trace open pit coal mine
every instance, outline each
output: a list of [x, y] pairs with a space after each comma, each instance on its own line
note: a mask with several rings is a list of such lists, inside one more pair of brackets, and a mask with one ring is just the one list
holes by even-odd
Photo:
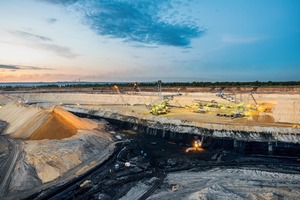
[[[279, 142], [275, 144], [271, 142], [258, 142], [239, 140], [229, 138], [221, 138], [209, 137], [208, 133], [201, 135], [181, 133], [157, 128], [151, 128], [146, 124], [141, 124], [106, 118], [106, 130], [113, 135], [117, 142], [115, 151], [106, 161], [64, 184], [51, 187], [25, 198], [26, 200], [37, 199], [143, 199], [300, 199], [300, 145], [286, 142]], [[76, 116], [99, 120], [104, 120], [100, 117], [75, 112]], [[187, 152], [187, 148], [192, 148], [195, 141], [201, 141], [201, 147]], [[201, 130], [209, 132], [211, 130]]]

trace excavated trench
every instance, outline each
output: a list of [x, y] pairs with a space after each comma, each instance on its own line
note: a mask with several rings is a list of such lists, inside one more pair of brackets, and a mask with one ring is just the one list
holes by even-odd
[[[57, 186], [34, 196], [27, 199], [143, 199], [149, 197], [153, 199], [167, 199], [154, 196], [157, 195], [175, 195], [177, 199], [187, 199], [185, 193], [188, 190], [183, 189], [192, 185], [197, 184], [191, 191], [199, 191], [203, 186], [210, 190], [210, 186], [202, 185], [202, 177], [196, 177], [192, 182], [193, 184], [187, 184], [181, 181], [186, 176], [195, 176], [199, 173], [203, 173], [210, 180], [217, 180], [217, 184], [223, 184], [222, 178], [239, 190], [248, 195], [249, 191], [244, 192], [240, 187], [235, 186], [235, 180], [245, 181], [246, 188], [250, 184], [253, 189], [250, 195], [266, 195], [260, 186], [267, 185], [265, 191], [271, 187], [277, 193], [277, 186], [270, 186], [268, 182], [269, 178], [265, 181], [264, 173], [270, 174], [272, 182], [286, 181], [277, 177], [278, 173], [283, 176], [293, 176], [287, 187], [291, 189], [290, 196], [298, 194], [298, 184], [293, 180], [298, 180], [300, 169], [299, 158], [287, 158], [294, 156], [288, 155], [285, 157], [273, 157], [275, 153], [285, 155], [294, 151], [299, 150], [299, 146], [278, 143], [276, 147], [285, 148], [285, 151], [274, 149], [270, 150], [270, 144], [266, 142], [245, 141], [227, 137], [214, 137], [211, 135], [214, 130], [203, 129], [199, 128], [200, 134], [175, 131], [168, 129], [161, 124], [154, 125], [149, 122], [138, 123], [134, 120], [126, 119], [130, 121], [119, 120], [81, 113], [73, 113], [79, 116], [100, 120], [104, 119], [110, 123], [105, 128], [116, 138], [124, 142], [119, 143], [118, 149], [114, 155], [107, 162], [100, 166], [92, 169], [92, 173], [84, 174], [80, 180], [75, 179], [63, 186]], [[186, 153], [186, 148], [192, 145], [196, 139], [203, 140], [203, 147], [202, 151]], [[174, 184], [179, 186], [183, 196], [176, 196], [179, 191], [175, 193], [170, 189]], [[251, 183], [253, 176], [258, 178], [255, 183]], [[236, 172], [232, 177], [228, 179], [231, 171]], [[182, 178], [171, 180], [172, 176], [178, 176]], [[220, 172], [221, 175], [217, 178], [213, 175]], [[125, 162], [131, 163], [130, 167], [126, 167]], [[85, 181], [89, 181], [87, 185], [81, 186]], [[261, 185], [257, 186], [258, 181]], [[234, 191], [229, 194], [235, 194]], [[192, 127], [195, 129], [199, 127]]]
[[[162, 138], [171, 142], [188, 147], [192, 145], [196, 139], [203, 139], [202, 147], [206, 149], [220, 150], [224, 150], [231, 151], [246, 155], [261, 155], [270, 156], [293, 157], [300, 157], [300, 144], [288, 142], [276, 141], [271, 133], [253, 133], [258, 135], [264, 139], [258, 140], [254, 140], [240, 139], [236, 137], [217, 137], [213, 136], [215, 130], [211, 129], [206, 129], [199, 127], [195, 127], [185, 126], [189, 129], [193, 129], [193, 133], [174, 131], [176, 129], [176, 125], [163, 125], [159, 123], [149, 125], [146, 121], [143, 123], [136, 123], [136, 120], [130, 120], [126, 121], [109, 118], [101, 117], [93, 115], [80, 113], [73, 113], [76, 115], [82, 117], [97, 119], [103, 119], [107, 120], [110, 124], [115, 126], [119, 129], [123, 129], [134, 130], [140, 133], [150, 135], [154, 137]], [[233, 136], [237, 134], [243, 138], [248, 138], [251, 133], [244, 131], [234, 132], [236, 131], [231, 131]], [[178, 130], [182, 130], [182, 124], [180, 129]], [[199, 134], [195, 134], [196, 131]]]

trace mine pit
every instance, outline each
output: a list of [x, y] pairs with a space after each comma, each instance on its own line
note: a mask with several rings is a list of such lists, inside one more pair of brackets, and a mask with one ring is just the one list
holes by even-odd
[[[186, 149], [191, 146], [200, 138], [193, 135], [186, 138], [177, 133], [167, 133], [164, 138], [157, 130], [148, 128], [147, 132], [143, 129], [136, 126], [136, 124], [125, 123], [120, 121], [106, 119], [111, 124], [109, 128], [115, 139], [119, 140], [120, 136], [125, 143], [118, 144], [118, 152], [107, 162], [84, 176], [74, 184], [66, 187], [62, 190], [56, 187], [51, 190], [47, 191], [35, 196], [36, 200], [51, 197], [55, 193], [55, 198], [68, 199], [142, 199], [146, 198], [153, 199], [164, 199], [170, 197], [177, 199], [185, 199], [198, 194], [199, 189], [203, 196], [218, 198], [218, 195], [223, 194], [229, 197], [235, 197], [241, 195], [245, 197], [251, 195], [251, 196], [267, 198], [269, 194], [277, 196], [285, 195], [294, 200], [298, 194], [298, 178], [300, 178], [300, 164], [297, 158], [274, 156], [264, 156], [259, 149], [250, 153], [246, 151], [241, 153], [234, 150], [234, 144], [229, 145], [224, 141], [215, 141], [211, 140], [203, 143], [203, 148], [198, 151], [192, 151], [187, 153]], [[281, 187], [280, 182], [293, 189], [294, 192], [287, 193]], [[269, 193], [269, 189], [260, 188], [257, 184], [272, 187], [273, 192]], [[236, 181], [228, 183], [226, 179], [235, 177]], [[188, 194], [182, 189], [188, 187], [190, 192]], [[271, 184], [271, 180], [277, 182], [278, 186]], [[244, 187], [252, 188], [250, 190], [242, 189]], [[251, 182], [252, 178], [257, 181]], [[94, 118], [90, 114], [89, 118]], [[125, 164], [130, 162], [130, 166]], [[243, 187], [238, 187], [239, 183]]]
[[[195, 93], [188, 95], [166, 95], [165, 102], [146, 104], [158, 97], [147, 93], [139, 94], [123, 94], [119, 89], [117, 94], [41, 93], [24, 93], [10, 94], [10, 100], [2, 98], [0, 112], [0, 153], [1, 171], [0, 182], [0, 198], [9, 199], [168, 199], [195, 199], [200, 198], [217, 199], [223, 197], [230, 199], [259, 199], [280, 198], [299, 199], [300, 161], [298, 95], [284, 96], [268, 94], [256, 95], [256, 105], [248, 103], [239, 103], [208, 93]], [[26, 102], [13, 101], [14, 95], [26, 100]], [[281, 100], [276, 99], [280, 96]]]

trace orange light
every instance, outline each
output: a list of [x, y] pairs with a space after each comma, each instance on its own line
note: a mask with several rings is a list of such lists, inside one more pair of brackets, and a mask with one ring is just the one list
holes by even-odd
[[194, 147], [198, 148], [198, 144], [196, 140], [194, 143]]
[[113, 88], [118, 89], [118, 86], [116, 85], [113, 86], [115, 87]]
[[193, 152], [200, 152], [204, 150], [200, 147], [190, 147], [185, 150], [186, 153]]

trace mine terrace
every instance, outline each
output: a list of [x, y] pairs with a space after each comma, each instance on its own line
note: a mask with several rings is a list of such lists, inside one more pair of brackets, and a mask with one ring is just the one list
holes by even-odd
[[204, 197], [208, 199], [218, 199], [222, 197], [229, 199], [300, 199], [300, 193], [300, 88], [296, 86], [226, 86], [200, 87], [188, 85], [167, 85], [159, 81], [151, 85], [135, 83], [99, 85], [49, 85], [45, 87], [2, 87], [0, 97], [0, 171], [0, 199], [195, 199]]

